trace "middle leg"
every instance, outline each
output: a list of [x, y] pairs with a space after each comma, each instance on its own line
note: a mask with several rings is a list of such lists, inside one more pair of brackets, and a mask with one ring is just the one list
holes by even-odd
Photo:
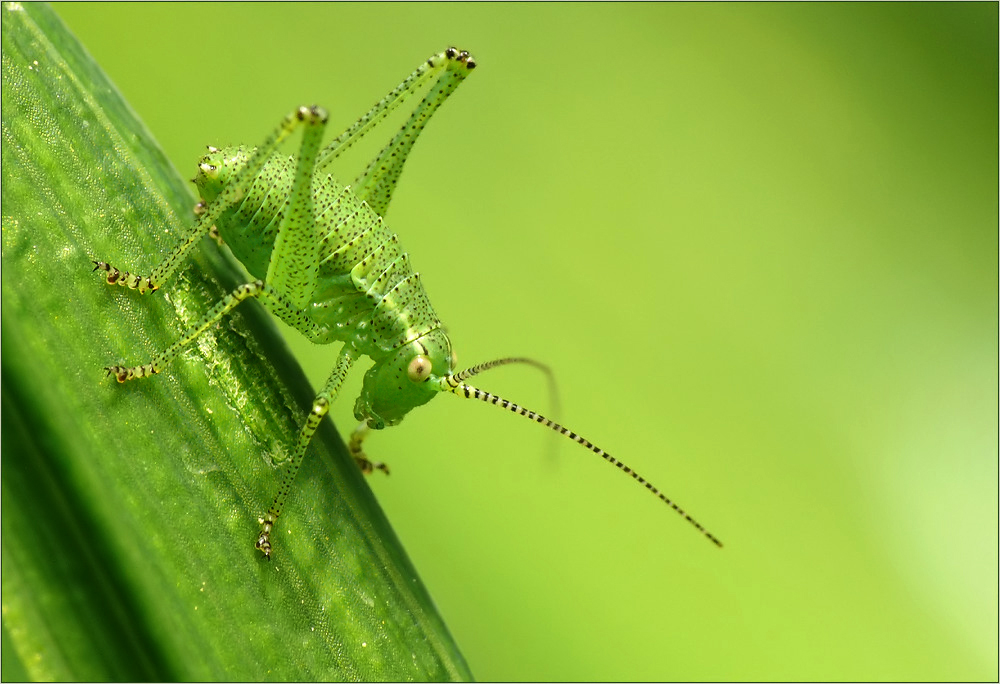
[[317, 429], [329, 410], [330, 405], [338, 393], [350, 369], [357, 358], [357, 352], [345, 345], [338, 358], [334, 368], [324, 386], [315, 399], [287, 464], [277, 493], [264, 518], [260, 520], [261, 530], [255, 545], [269, 559], [271, 554], [270, 535], [278, 518], [283, 510], [292, 485], [301, 466], [304, 455]]

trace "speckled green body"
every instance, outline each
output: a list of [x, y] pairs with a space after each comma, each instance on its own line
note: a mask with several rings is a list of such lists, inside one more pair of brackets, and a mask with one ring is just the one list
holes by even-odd
[[[682, 516], [718, 547], [719, 541], [642, 476], [583, 437], [533, 411], [467, 384], [466, 380], [483, 371], [511, 363], [526, 363], [549, 370], [534, 360], [519, 358], [497, 359], [456, 373], [451, 344], [405, 252], [383, 219], [406, 158], [427, 121], [476, 64], [468, 53], [452, 48], [431, 57], [344, 133], [320, 151], [328, 114], [320, 107], [299, 107], [286, 116], [275, 132], [258, 147], [209, 148], [194, 180], [202, 197], [197, 224], [147, 277], [124, 272], [103, 261], [93, 261], [109, 282], [144, 292], [155, 291], [181, 267], [193, 246], [214, 228], [255, 280], [239, 286], [210, 310], [175, 343], [144, 365], [105, 367], [120, 383], [156, 374], [184, 348], [242, 302], [252, 298], [309, 339], [319, 344], [342, 343], [330, 375], [315, 399], [290, 456], [278, 493], [263, 520], [256, 547], [270, 557], [270, 536], [310, 442], [354, 363], [363, 355], [372, 359], [353, 413], [363, 423], [352, 435], [349, 448], [364, 472], [388, 467], [368, 460], [361, 445], [370, 430], [398, 424], [408, 412], [442, 392], [490, 403], [543, 425], [580, 444], [630, 476]], [[322, 170], [402, 102], [436, 75], [437, 79], [402, 128], [351, 186], [343, 186]], [[301, 128], [302, 140], [296, 157], [278, 155], [277, 145]]]
[[[330, 376], [317, 395], [290, 456], [280, 488], [263, 521], [256, 547], [270, 557], [270, 536], [310, 442], [354, 363], [363, 355], [373, 359], [355, 406], [355, 415], [363, 424], [351, 439], [351, 451], [364, 472], [388, 467], [367, 460], [360, 445], [368, 431], [398, 424], [407, 413], [443, 391], [454, 391], [452, 347], [406, 254], [382, 220], [410, 150], [429, 119], [476, 64], [467, 52], [451, 48], [430, 58], [355, 123], [321, 150], [320, 146], [328, 116], [320, 106], [295, 108], [259, 147], [209, 148], [194, 180], [203, 200], [197, 205], [198, 223], [147, 277], [125, 272], [103, 261], [94, 261], [95, 270], [104, 271], [107, 282], [146, 292], [155, 291], [181, 268], [194, 245], [208, 233], [221, 237], [255, 280], [241, 285], [211, 309], [174, 344], [145, 365], [105, 367], [120, 383], [158, 373], [184, 348], [243, 301], [256, 298], [275, 315], [317, 344], [341, 343]], [[406, 122], [350, 188], [339, 183], [323, 169], [404, 101], [430, 81], [431, 87]], [[296, 157], [278, 155], [279, 144], [300, 128], [303, 132]]]
[[[417, 353], [429, 357], [437, 375], [451, 372], [452, 348], [410, 259], [383, 219], [366, 203], [328, 174], [312, 177], [313, 233], [311, 239], [319, 249], [309, 256], [316, 268], [313, 291], [295, 313], [268, 305], [277, 314], [318, 345], [339, 342], [376, 362], [365, 378], [365, 387], [356, 405], [356, 417], [376, 429], [398, 423], [405, 412], [430, 400], [438, 391], [408, 381], [405, 367]], [[289, 212], [296, 162], [294, 157], [275, 155], [266, 161], [240, 204], [230, 207], [216, 221], [217, 229], [229, 248], [254, 278], [265, 279], [271, 263], [282, 217]], [[254, 149], [241, 146], [211, 151], [201, 163], [215, 171], [211, 176], [201, 171], [195, 180], [206, 204], [213, 202], [230, 178], [239, 176]]]

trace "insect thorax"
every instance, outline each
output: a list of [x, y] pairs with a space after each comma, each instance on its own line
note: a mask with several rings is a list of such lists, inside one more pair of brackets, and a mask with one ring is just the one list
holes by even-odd
[[[404, 373], [411, 358], [419, 353], [432, 357], [435, 375], [450, 372], [451, 347], [422, 285], [399, 241], [377, 214], [350, 189], [326, 174], [313, 178], [312, 196], [320, 263], [315, 288], [303, 313], [309, 324], [297, 323], [284, 311], [273, 312], [318, 344], [345, 342], [377, 363], [365, 377], [366, 390], [359, 399], [355, 410], [367, 419], [384, 415], [385, 424], [394, 424], [409, 408], [426, 402], [433, 395], [413, 388]], [[222, 214], [216, 224], [222, 238], [252, 276], [264, 280], [283, 216], [288, 211], [296, 160], [276, 154], [266, 162], [241, 201]], [[202, 159], [195, 182], [205, 202], [210, 203], [243, 166], [254, 148], [230, 147], [211, 151]], [[375, 396], [396, 397], [372, 409]]]

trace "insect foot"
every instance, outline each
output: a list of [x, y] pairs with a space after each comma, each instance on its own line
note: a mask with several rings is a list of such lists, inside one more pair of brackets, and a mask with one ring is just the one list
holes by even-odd
[[271, 545], [269, 539], [270, 533], [273, 527], [274, 521], [270, 519], [262, 519], [259, 519], [262, 529], [258, 538], [254, 546], [263, 553], [268, 560], [270, 560], [271, 552]]
[[368, 459], [363, 449], [362, 442], [370, 433], [370, 429], [366, 423], [361, 423], [352, 433], [351, 437], [348, 444], [348, 449], [364, 475], [368, 475], [377, 469], [389, 475], [390, 471], [387, 465], [381, 462], [374, 462]]
[[152, 277], [145, 277], [127, 272], [122, 272], [118, 269], [105, 262], [95, 260], [91, 262], [95, 264], [94, 272], [100, 270], [106, 273], [105, 277], [107, 284], [112, 285], [117, 284], [132, 289], [136, 289], [142, 294], [157, 290], [159, 285], [153, 282]]
[[382, 471], [387, 475], [391, 474], [389, 468], [384, 462], [374, 462], [369, 460], [362, 454], [352, 454], [363, 474], [367, 475], [372, 473], [375, 469]]
[[131, 367], [117, 366], [105, 367], [106, 377], [114, 375], [119, 383], [123, 383], [129, 380], [150, 376], [159, 373], [159, 369], [154, 362], [146, 365]]

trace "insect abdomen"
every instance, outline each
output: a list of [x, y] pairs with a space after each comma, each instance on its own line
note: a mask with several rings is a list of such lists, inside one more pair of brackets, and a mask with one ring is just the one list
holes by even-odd
[[437, 327], [440, 323], [396, 235], [390, 232], [382, 219], [364, 202], [359, 200], [350, 188], [341, 188], [328, 176], [320, 182], [315, 208], [322, 246], [319, 280], [310, 317], [323, 328], [330, 330], [330, 340], [352, 341], [367, 354], [376, 358]]

